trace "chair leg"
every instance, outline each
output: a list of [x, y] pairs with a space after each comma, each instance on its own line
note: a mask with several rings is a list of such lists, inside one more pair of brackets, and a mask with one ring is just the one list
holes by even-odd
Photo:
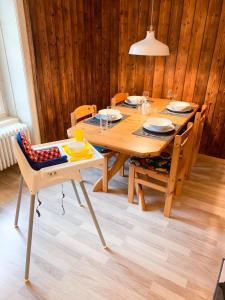
[[30, 206], [29, 223], [28, 233], [27, 246], [26, 258], [25, 275], [25, 281], [26, 283], [29, 279], [29, 273], [30, 261], [31, 247], [32, 241], [33, 223], [34, 211], [35, 199], [35, 195], [31, 194], [30, 201]]
[[102, 233], [100, 228], [96, 217], [92, 206], [87, 192], [83, 182], [80, 182], [80, 186], [82, 190], [84, 196], [90, 212], [92, 218], [98, 233], [100, 239], [104, 248], [105, 248], [106, 250], [107, 246]]
[[137, 193], [139, 205], [141, 209], [145, 211], [146, 209], [144, 197], [143, 189], [141, 184], [137, 184]]
[[184, 181], [184, 178], [180, 178], [182, 179], [178, 179], [177, 181], [175, 193], [176, 196], [180, 196], [182, 193], [182, 189]]
[[128, 186], [128, 203], [133, 203], [134, 195], [134, 184], [135, 172], [135, 168], [133, 164], [131, 164], [129, 165], [129, 169]]
[[76, 196], [77, 201], [80, 207], [84, 207], [83, 206], [80, 199], [79, 194], [77, 190], [76, 185], [74, 181], [75, 180], [71, 180], [72, 185]]
[[173, 197], [173, 193], [170, 193], [166, 194], [166, 196], [164, 210], [164, 216], [169, 218], [170, 216], [171, 209], [172, 207]]
[[17, 203], [16, 212], [14, 224], [17, 229], [18, 226], [18, 221], [20, 209], [21, 202], [22, 192], [23, 183], [23, 179], [22, 175], [20, 176], [19, 189], [18, 198]]
[[108, 190], [108, 157], [106, 156], [104, 157], [103, 172], [103, 192], [106, 192], [107, 194]]
[[125, 176], [124, 167], [124, 163], [119, 172], [119, 173], [121, 177], [124, 177]]

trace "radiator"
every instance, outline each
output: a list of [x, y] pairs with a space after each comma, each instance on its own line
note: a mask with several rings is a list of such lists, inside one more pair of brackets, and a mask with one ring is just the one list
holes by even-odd
[[11, 137], [17, 135], [15, 134], [21, 130], [25, 131], [28, 137], [29, 137], [29, 133], [27, 125], [18, 122], [16, 123], [10, 124], [1, 128], [0, 129], [0, 171], [1, 171], [17, 163], [12, 146], [11, 139]]

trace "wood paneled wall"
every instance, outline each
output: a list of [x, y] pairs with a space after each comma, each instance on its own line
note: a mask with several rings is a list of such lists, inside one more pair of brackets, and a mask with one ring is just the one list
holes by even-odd
[[151, 95], [155, 97], [166, 97], [168, 89], [172, 89], [179, 99], [208, 104], [208, 115], [201, 150], [207, 154], [225, 158], [225, 22], [225, 0], [155, 0], [153, 18], [154, 26], [157, 38], [169, 45], [171, 55], [167, 57], [149, 57], [128, 55], [129, 46], [136, 41], [145, 37], [147, 27], [150, 23], [151, 7], [151, 0], [24, 0], [31, 46], [34, 56], [34, 72], [37, 88], [38, 111], [42, 140], [47, 141], [65, 137], [66, 130], [70, 125], [70, 112], [80, 104], [95, 103], [100, 108], [110, 103], [111, 96], [118, 91], [127, 91], [131, 94], [142, 94], [143, 90], [149, 90]]

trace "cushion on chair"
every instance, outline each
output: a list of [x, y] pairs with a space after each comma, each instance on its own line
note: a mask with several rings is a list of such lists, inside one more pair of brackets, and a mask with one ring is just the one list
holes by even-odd
[[107, 153], [112, 151], [108, 149], [107, 148], [95, 145], [93, 145], [93, 146], [96, 150], [102, 154]]
[[149, 158], [130, 157], [130, 163], [134, 164], [139, 167], [146, 169], [169, 174], [170, 170], [171, 162], [171, 154], [168, 152], [162, 152], [160, 156]]
[[61, 155], [58, 147], [52, 147], [48, 149], [37, 150], [33, 150], [32, 147], [32, 146], [28, 140], [24, 132], [21, 131], [20, 134], [22, 141], [23, 146], [26, 153], [32, 161], [37, 162], [42, 162], [47, 160], [51, 160], [55, 158], [61, 158]]
[[[32, 155], [28, 155], [30, 154], [26, 152], [24, 145], [22, 136], [24, 137], [25, 134], [20, 132], [16, 135], [16, 137], [17, 141], [28, 162], [33, 169], [35, 170], [39, 170], [43, 168], [64, 163], [68, 161], [66, 155], [62, 156], [61, 155], [59, 151], [60, 157], [55, 158], [42, 161], [38, 161], [38, 156], [40, 160], [40, 157], [44, 155], [43, 154], [39, 152], [44, 150], [33, 150], [31, 145], [30, 144], [32, 152], [31, 150]], [[46, 149], [46, 150], [50, 150], [51, 153], [51, 147], [50, 149]], [[49, 157], [52, 157], [52, 154], [50, 154]], [[48, 155], [46, 151], [46, 154], [45, 159], [47, 155]], [[27, 149], [31, 149], [29, 147], [29, 145]], [[55, 148], [57, 147], [52, 147]]]
[[38, 157], [37, 153], [33, 150], [31, 145], [26, 136], [24, 132], [20, 131], [22, 132], [20, 132], [21, 142], [23, 146], [23, 148], [25, 152], [29, 157], [31, 160], [36, 162], [38, 161]]

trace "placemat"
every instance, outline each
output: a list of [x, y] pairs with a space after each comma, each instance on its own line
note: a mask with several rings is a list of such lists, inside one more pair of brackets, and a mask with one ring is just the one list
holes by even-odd
[[[135, 109], [137, 108], [137, 105], [133, 105], [133, 106], [126, 103], [127, 102], [121, 102], [123, 103], [119, 104], [119, 106], [122, 106]], [[153, 103], [155, 101], [150, 100], [146, 100], [150, 103]]]
[[173, 131], [166, 133], [159, 133], [151, 132], [147, 130], [142, 127], [132, 133], [132, 134], [144, 137], [158, 139], [158, 140], [162, 140], [166, 141], [170, 139], [178, 129], [179, 129], [180, 125], [174, 124], [175, 125], [175, 129]]
[[[89, 124], [97, 126], [100, 126], [100, 120], [98, 118], [94, 117], [91, 118], [83, 121], [83, 122]], [[120, 120], [111, 122], [111, 127], [108, 128], [111, 128], [113, 127], [122, 121], [129, 117], [130, 116], [126, 114], [122, 114], [122, 118]]]
[[164, 109], [160, 112], [159, 112], [160, 114], [173, 115], [179, 117], [189, 117], [190, 113], [191, 115], [193, 111], [193, 107], [191, 111], [182, 113], [178, 113], [170, 111], [165, 108], [166, 109]]
[[132, 109], [136, 109], [137, 107], [137, 105], [133, 105], [133, 106], [125, 103], [125, 102], [122, 103], [118, 105], [121, 106], [127, 107]]

